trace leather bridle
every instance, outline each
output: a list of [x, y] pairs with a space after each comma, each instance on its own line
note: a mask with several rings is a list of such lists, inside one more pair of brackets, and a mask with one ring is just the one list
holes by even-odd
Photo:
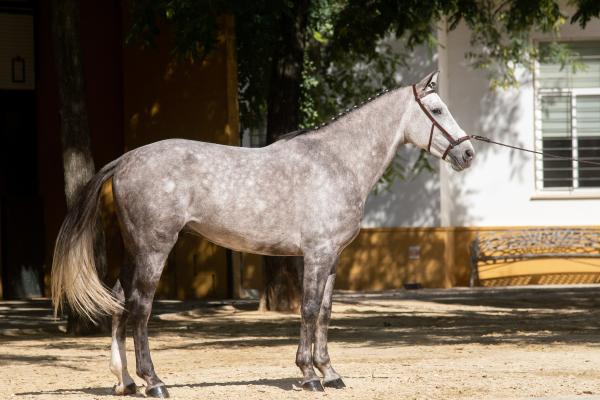
[[422, 92], [420, 94], [417, 92], [416, 85], [412, 85], [413, 93], [416, 101], [425, 114], [430, 119], [432, 123], [427, 150], [429, 153], [431, 148], [432, 140], [435, 128], [437, 127], [441, 134], [448, 140], [449, 144], [442, 156], [442, 160], [444, 160], [450, 151], [455, 147], [461, 143], [471, 138], [471, 136], [467, 135], [457, 139], [454, 139], [452, 135], [442, 127], [425, 106], [422, 102], [421, 99], [426, 96], [437, 92], [433, 89], [429, 89]]

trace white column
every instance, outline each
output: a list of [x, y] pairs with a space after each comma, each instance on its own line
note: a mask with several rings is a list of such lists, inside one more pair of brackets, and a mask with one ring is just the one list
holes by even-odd
[[[438, 93], [444, 102], [451, 108], [451, 104], [448, 104], [450, 87], [448, 69], [448, 42], [447, 21], [445, 18], [438, 24], [437, 31], [438, 44], [437, 51], [438, 58], [437, 60], [440, 73], [438, 80]], [[440, 194], [440, 223], [442, 227], [452, 226], [451, 214], [452, 216], [452, 203], [450, 187], [448, 166], [446, 162], [440, 159], [439, 164]]]

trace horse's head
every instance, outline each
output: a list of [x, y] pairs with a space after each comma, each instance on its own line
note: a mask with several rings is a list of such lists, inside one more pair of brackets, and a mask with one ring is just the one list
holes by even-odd
[[468, 136], [453, 118], [448, 109], [437, 93], [437, 80], [439, 72], [433, 72], [418, 83], [412, 86], [412, 101], [408, 111], [409, 122], [406, 126], [405, 137], [406, 141], [411, 143], [450, 163], [455, 170], [459, 171], [469, 167], [474, 157], [474, 150]]

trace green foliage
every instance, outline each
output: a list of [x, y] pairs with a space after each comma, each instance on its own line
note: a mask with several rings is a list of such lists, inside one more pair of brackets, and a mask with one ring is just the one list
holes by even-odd
[[[405, 46], [398, 46], [393, 33], [388, 33], [386, 37], [377, 40], [370, 52], [362, 53], [353, 51], [333, 52], [331, 46], [335, 33], [334, 27], [337, 18], [347, 5], [347, 1], [335, 0], [320, 0], [313, 3], [309, 17], [303, 75], [301, 115], [303, 128], [311, 128], [325, 122], [339, 113], [364, 102], [367, 98], [375, 95], [383, 90], [397, 87], [401, 83], [396, 78], [398, 69], [408, 67], [406, 62], [410, 55]], [[375, 188], [375, 194], [387, 191], [395, 181], [411, 179], [422, 171], [434, 171], [423, 152], [413, 165], [398, 155], [392, 162]]]
[[[547, 60], [576, 69], [580, 66], [577, 55], [559, 42], [539, 49], [532, 39], [531, 32], [540, 32], [558, 40], [560, 27], [569, 22], [568, 16], [561, 13], [558, 0], [312, 0], [305, 42], [306, 46], [302, 84], [302, 127], [309, 129], [384, 89], [398, 86], [394, 72], [405, 66], [411, 50], [418, 45], [437, 46], [436, 27], [441, 26], [453, 31], [462, 21], [470, 29], [472, 49], [464, 55], [474, 67], [489, 71], [492, 87], [508, 87], [517, 85], [516, 71], [521, 67], [532, 69], [536, 60]], [[173, 51], [179, 58], [200, 59], [207, 56], [217, 43], [219, 17], [226, 12], [235, 16], [236, 24], [240, 117], [244, 129], [264, 129], [272, 61], [281, 40], [281, 16], [294, 12], [294, 2], [290, 0], [271, 1], [267, 0], [131, 0], [131, 27], [127, 36], [128, 43], [140, 40], [143, 45], [152, 46], [161, 26], [169, 27], [173, 37]], [[406, 178], [417, 172], [432, 169], [423, 153], [417, 163], [407, 167], [405, 160], [396, 159], [382, 178], [383, 183]], [[600, 0], [570, 0], [569, 4], [576, 10], [569, 21], [584, 27], [600, 14]], [[404, 45], [404, 51], [391, 45], [398, 38]]]
[[585, 28], [587, 24], [591, 19], [596, 18], [600, 15], [600, 2], [597, 0], [570, 0], [568, 5], [574, 6], [576, 10], [574, 14], [571, 19], [571, 24], [579, 22], [580, 28]]
[[142, 47], [155, 47], [155, 38], [160, 32], [159, 26], [171, 27], [172, 39], [172, 51], [179, 59], [201, 59], [207, 56], [214, 48], [217, 42], [218, 26], [218, 17], [229, 10], [229, 1], [225, 0], [217, 1], [165, 0], [129, 0], [131, 19], [130, 28], [125, 37], [126, 44], [132, 44], [139, 41]]
[[[531, 36], [532, 32], [544, 33], [558, 41], [560, 27], [568, 21], [567, 16], [563, 15], [556, 0], [453, 0], [447, 1], [431, 0], [375, 1], [349, 0], [348, 5], [338, 16], [334, 24], [335, 37], [331, 45], [333, 53], [342, 53], [347, 49], [363, 54], [375, 55], [373, 51], [378, 41], [390, 32], [405, 39], [408, 47], [435, 42], [433, 26], [446, 22], [449, 30], [453, 30], [462, 22], [470, 28], [472, 50], [465, 54], [475, 68], [487, 70], [490, 74], [492, 87], [508, 87], [517, 85], [516, 70], [521, 65], [531, 70], [541, 56]], [[573, 0], [569, 2], [578, 9], [571, 19], [571, 23], [579, 22], [582, 27], [600, 14], [600, 3], [596, 0]], [[563, 45], [561, 50], [545, 54], [546, 59], [566, 65], [574, 65], [578, 57]], [[360, 24], [354, 23], [360, 17]]]

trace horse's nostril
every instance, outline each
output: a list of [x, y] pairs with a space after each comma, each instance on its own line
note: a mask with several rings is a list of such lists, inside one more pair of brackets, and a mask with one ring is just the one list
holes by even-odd
[[463, 157], [465, 161], [469, 161], [473, 159], [474, 155], [474, 154], [473, 150], [469, 149], [467, 149], [466, 151], [465, 149], [464, 157]]

